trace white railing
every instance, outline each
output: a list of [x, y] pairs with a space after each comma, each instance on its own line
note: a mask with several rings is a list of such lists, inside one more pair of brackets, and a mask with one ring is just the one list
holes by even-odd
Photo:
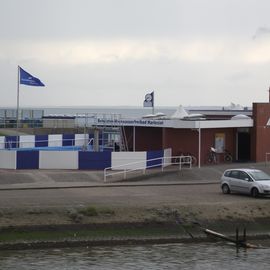
[[[133, 172], [138, 171], [142, 171], [143, 175], [144, 174], [146, 173], [146, 169], [148, 169], [156, 167], [161, 167], [161, 171], [163, 172], [165, 167], [172, 165], [179, 165], [179, 170], [183, 169], [182, 168], [182, 165], [189, 165], [189, 168], [193, 167], [192, 166], [192, 157], [190, 156], [172, 156], [168, 157], [162, 157], [134, 162], [121, 165], [118, 166], [108, 167], [104, 169], [104, 182], [107, 182], [107, 177], [110, 176], [123, 175], [123, 179], [127, 179], [127, 174]], [[151, 165], [147, 165], [148, 162], [152, 162], [155, 161], [159, 161], [161, 162]], [[110, 172], [113, 171], [116, 170], [115, 172]]]

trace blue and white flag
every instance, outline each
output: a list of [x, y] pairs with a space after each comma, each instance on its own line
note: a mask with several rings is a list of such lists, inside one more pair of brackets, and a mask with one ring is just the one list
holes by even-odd
[[20, 84], [22, 84], [30, 86], [45, 86], [39, 79], [33, 76], [24, 70], [20, 67], [19, 66], [20, 80]]
[[150, 92], [152, 93], [149, 93], [145, 95], [145, 99], [143, 105], [145, 107], [154, 107], [154, 92]]

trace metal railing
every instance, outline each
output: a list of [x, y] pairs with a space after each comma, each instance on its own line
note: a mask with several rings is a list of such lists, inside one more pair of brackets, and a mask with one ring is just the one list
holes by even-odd
[[[117, 166], [108, 167], [104, 169], [104, 182], [107, 182], [108, 175], [109, 176], [123, 175], [123, 179], [127, 179], [127, 174], [133, 172], [138, 171], [142, 171], [143, 174], [145, 174], [147, 169], [158, 167], [161, 167], [161, 171], [163, 172], [165, 167], [167, 167], [171, 165], [179, 165], [179, 170], [183, 169], [182, 168], [182, 165], [189, 165], [189, 168], [192, 168], [192, 157], [190, 156], [172, 156], [168, 157], [162, 157], [134, 162], [121, 165]], [[154, 164], [148, 164], [152, 162], [156, 163]], [[156, 161], [161, 161], [157, 164]], [[129, 168], [132, 167], [134, 168]], [[113, 171], [115, 172], [110, 172]]]

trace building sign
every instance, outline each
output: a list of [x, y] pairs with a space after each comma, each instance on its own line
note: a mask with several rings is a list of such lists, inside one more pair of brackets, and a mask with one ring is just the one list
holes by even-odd
[[216, 133], [215, 136], [215, 148], [217, 153], [223, 153], [225, 148], [225, 134], [223, 133]]
[[164, 120], [143, 119], [110, 119], [98, 118], [96, 124], [99, 125], [118, 126], [155, 126], [157, 127], [162, 126], [160, 127], [164, 126]]

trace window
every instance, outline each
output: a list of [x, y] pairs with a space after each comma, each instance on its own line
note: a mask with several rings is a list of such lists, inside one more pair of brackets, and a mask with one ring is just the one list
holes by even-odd
[[238, 171], [234, 170], [236, 171], [231, 171], [230, 176], [230, 177], [235, 178], [239, 178], [239, 171]]
[[241, 180], [245, 180], [246, 181], [250, 180], [250, 178], [247, 173], [243, 172], [240, 171], [239, 173], [239, 177]]

